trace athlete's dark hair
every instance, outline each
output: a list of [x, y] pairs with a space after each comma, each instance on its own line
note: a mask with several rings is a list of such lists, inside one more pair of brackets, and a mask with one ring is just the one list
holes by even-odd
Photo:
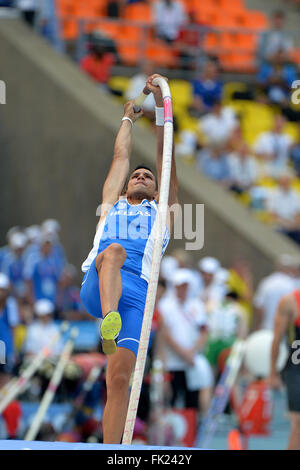
[[133, 172], [134, 173], [136, 170], [141, 169], [146, 169], [152, 173], [155, 179], [156, 189], [156, 190], [158, 189], [158, 185], [156, 176], [152, 169], [146, 164], [145, 164], [142, 163], [137, 166], [131, 171], [129, 176], [127, 179], [123, 189], [122, 194], [123, 194], [126, 192], [128, 184], [129, 179]]

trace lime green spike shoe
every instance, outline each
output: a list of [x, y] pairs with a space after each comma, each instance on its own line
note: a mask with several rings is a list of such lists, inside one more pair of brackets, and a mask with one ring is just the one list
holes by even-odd
[[100, 330], [102, 338], [102, 347], [104, 354], [109, 355], [114, 353], [117, 348], [115, 340], [120, 332], [122, 325], [121, 318], [119, 312], [112, 311], [107, 314], [104, 318], [101, 325]]

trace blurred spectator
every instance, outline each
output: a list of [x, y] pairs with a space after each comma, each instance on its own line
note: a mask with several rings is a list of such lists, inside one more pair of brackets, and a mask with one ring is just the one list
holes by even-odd
[[258, 177], [258, 168], [257, 163], [254, 157], [252, 156], [246, 143], [242, 143], [239, 149], [231, 153], [227, 156], [229, 168], [229, 177], [231, 186], [230, 189], [240, 194], [249, 189], [254, 183]]
[[260, 66], [257, 76], [257, 82], [259, 87], [266, 95], [270, 103], [278, 104], [284, 107], [289, 107], [291, 88], [292, 84], [298, 77], [297, 65], [292, 63], [283, 50], [278, 49], [269, 61], [263, 62]]
[[229, 186], [230, 169], [227, 157], [224, 150], [223, 150], [217, 145], [211, 145], [197, 152], [197, 165], [200, 171], [207, 177], [214, 180], [221, 182], [226, 186]]
[[173, 273], [179, 267], [177, 259], [171, 256], [165, 256], [162, 258], [161, 265], [161, 270], [160, 274], [162, 278], [166, 281], [168, 287], [170, 285]]
[[107, 90], [107, 84], [111, 76], [111, 71], [112, 67], [115, 63], [115, 58], [113, 54], [107, 51], [104, 42], [102, 45], [100, 41], [97, 43], [91, 43], [89, 46], [89, 51], [87, 55], [81, 60], [80, 65], [81, 69], [89, 75], [102, 89]]
[[56, 304], [61, 318], [71, 321], [90, 320], [91, 316], [87, 314], [81, 301], [80, 296], [80, 288], [76, 284], [76, 280], [77, 272], [75, 266], [68, 264], [63, 270], [59, 283], [58, 294]]
[[153, 4], [154, 21], [156, 29], [156, 35], [161, 39], [167, 42], [167, 43], [171, 43], [177, 39], [179, 35], [180, 29], [188, 20], [184, 7], [182, 3], [174, 0], [160, 0]]
[[[55, 309], [55, 305], [47, 299], [39, 299], [34, 305], [34, 311], [36, 318], [31, 325], [28, 326], [26, 340], [24, 346], [24, 354], [33, 355], [39, 353], [45, 347], [49, 347], [52, 343], [54, 338], [59, 332], [58, 326], [54, 323], [53, 316]], [[51, 347], [51, 354], [55, 355], [60, 353], [62, 347], [61, 343], [57, 343]]]
[[196, 132], [190, 130], [184, 129], [185, 130], [181, 130], [178, 134], [178, 139], [175, 147], [176, 157], [179, 157], [183, 159], [188, 159], [192, 158], [193, 160], [198, 144], [198, 138]]
[[274, 318], [279, 301], [285, 295], [293, 291], [295, 287], [295, 280], [294, 276], [295, 268], [295, 263], [292, 257], [288, 255], [279, 255], [274, 272], [262, 279], [259, 284], [254, 296], [253, 303], [255, 308], [255, 312], [253, 327], [254, 330], [259, 329], [273, 329], [273, 324]]
[[28, 257], [25, 267], [25, 277], [27, 281], [28, 289], [28, 299], [31, 304], [38, 300], [46, 298], [54, 303], [57, 296], [58, 284], [61, 275], [62, 267], [58, 262], [53, 247], [54, 241], [52, 236], [43, 234], [40, 242], [39, 249]]
[[261, 35], [257, 52], [258, 60], [260, 62], [267, 61], [273, 58], [276, 53], [280, 50], [287, 54], [290, 52], [293, 46], [293, 41], [291, 37], [288, 32], [284, 31], [285, 21], [285, 13], [280, 10], [275, 10], [272, 15], [272, 25], [270, 30], [264, 31]]
[[12, 294], [21, 300], [26, 297], [26, 284], [24, 275], [25, 259], [25, 252], [28, 240], [25, 234], [21, 232], [15, 232], [10, 238], [10, 245], [11, 251], [7, 255], [3, 261], [2, 270], [5, 274], [9, 277], [12, 289]]
[[201, 76], [198, 78], [193, 80], [192, 84], [193, 88], [193, 103], [190, 111], [194, 115], [199, 116], [208, 112], [212, 110], [214, 105], [216, 101], [219, 103], [222, 97], [223, 84], [220, 78], [219, 67], [216, 61], [212, 60], [208, 60], [205, 64]]
[[121, 15], [122, 9], [124, 5], [126, 2], [126, 0], [108, 0], [107, 3], [107, 17], [115, 18], [119, 18]]
[[223, 301], [216, 305], [211, 311], [208, 317], [208, 325], [209, 337], [206, 349], [205, 350], [205, 355], [217, 374], [218, 370], [218, 362], [220, 355], [225, 349], [230, 348], [236, 339], [245, 339], [248, 333], [247, 318], [247, 313], [239, 302], [237, 294], [232, 292], [228, 291]]
[[199, 130], [203, 135], [207, 144], [221, 145], [225, 146], [228, 142], [233, 134], [234, 130], [238, 125], [238, 121], [232, 108], [226, 106], [222, 108], [222, 104], [220, 98], [211, 99], [211, 111], [199, 120]]
[[41, 228], [41, 237], [45, 236], [49, 236], [52, 241], [52, 245], [53, 256], [55, 256], [58, 267], [61, 269], [63, 268], [66, 262], [66, 258], [65, 254], [64, 249], [59, 240], [59, 233], [61, 228], [59, 222], [54, 219], [47, 219], [42, 223]]
[[190, 276], [190, 281], [189, 292], [190, 296], [198, 296], [199, 292], [203, 286], [203, 282], [200, 274], [198, 270], [193, 268], [193, 259], [190, 251], [188, 251], [183, 248], [175, 248], [170, 254], [176, 259], [178, 264], [177, 267], [180, 268], [185, 268], [189, 270]]
[[260, 160], [261, 171], [267, 176], [276, 178], [287, 166], [289, 153], [293, 140], [284, 130], [286, 119], [281, 115], [276, 115], [274, 119], [274, 125], [271, 131], [264, 132], [259, 135], [254, 145], [254, 150], [257, 156]]
[[199, 296], [202, 302], [204, 302], [205, 308], [208, 314], [214, 306], [222, 300], [223, 296], [223, 289], [217, 281], [216, 283], [216, 277], [217, 273], [221, 268], [220, 262], [216, 258], [207, 256], [203, 258], [199, 261], [198, 266], [202, 279], [203, 283], [203, 287], [200, 292]]
[[[131, 100], [135, 99], [143, 91], [148, 76], [154, 73], [153, 68], [153, 64], [149, 61], [145, 61], [141, 66], [140, 72], [131, 77], [128, 88], [126, 92], [126, 99]], [[143, 110], [144, 116], [148, 118], [152, 122], [154, 122], [155, 114], [155, 102], [152, 92], [146, 99], [143, 104]]]
[[300, 198], [298, 192], [291, 187], [293, 176], [291, 172], [286, 171], [280, 175], [278, 179], [278, 187], [272, 192], [267, 204], [267, 209], [270, 213], [271, 217], [271, 221], [277, 229], [291, 238], [296, 242], [300, 244]]
[[174, 406], [178, 398], [183, 395], [184, 403], [184, 407], [200, 409], [204, 413], [207, 411], [211, 397], [211, 389], [213, 385], [213, 378], [211, 369], [207, 361], [201, 352], [204, 349], [207, 338], [207, 330], [206, 325], [207, 321], [203, 303], [199, 299], [189, 297], [188, 292], [190, 285], [190, 272], [186, 269], [178, 269], [173, 276], [174, 293], [164, 297], [159, 304], [159, 309], [162, 319], [162, 329], [161, 333], [163, 341], [165, 369], [172, 374], [171, 384], [172, 392], [171, 401], [171, 405]]
[[[205, 30], [202, 23], [197, 22], [195, 12], [191, 11], [187, 13], [188, 17], [188, 21], [181, 27], [175, 44], [173, 45], [176, 47], [179, 60], [179, 65], [180, 69], [185, 70], [195, 70], [201, 63], [204, 60], [203, 53], [201, 46], [205, 35]], [[199, 28], [202, 26], [202, 29]]]
[[6, 256], [11, 253], [10, 241], [11, 237], [14, 233], [18, 233], [22, 231], [21, 230], [20, 227], [16, 226], [10, 228], [7, 233], [6, 236], [7, 245], [4, 246], [0, 248], [0, 272], [2, 272], [3, 267], [3, 263], [5, 259]]
[[40, 4], [39, 0], [16, 0], [16, 3], [15, 1], [16, 6], [20, 11], [25, 22], [31, 26], [32, 27], [34, 27], [39, 9]]
[[4, 273], [0, 273], [0, 340], [4, 342], [5, 346], [5, 363], [2, 367], [0, 364], [0, 372], [11, 373], [16, 360], [14, 346], [14, 328], [19, 324], [19, 313], [16, 300], [10, 295], [10, 282], [8, 277]]

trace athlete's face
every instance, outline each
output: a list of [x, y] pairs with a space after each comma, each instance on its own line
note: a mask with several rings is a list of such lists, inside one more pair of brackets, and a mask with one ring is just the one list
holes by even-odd
[[146, 169], [140, 168], [132, 173], [129, 180], [127, 189], [126, 193], [127, 197], [133, 198], [137, 198], [154, 199], [157, 193], [156, 188], [156, 183], [155, 178], [152, 172]]

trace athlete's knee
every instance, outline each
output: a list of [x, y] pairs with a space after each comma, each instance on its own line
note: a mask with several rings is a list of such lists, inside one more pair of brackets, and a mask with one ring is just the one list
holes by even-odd
[[116, 392], [127, 391], [129, 387], [130, 375], [128, 375], [125, 371], [117, 370], [115, 371], [107, 374], [106, 379], [107, 392], [110, 394]]
[[125, 261], [127, 256], [126, 250], [120, 244], [116, 243], [112, 243], [103, 253], [104, 253], [104, 259], [113, 262], [118, 262], [122, 265]]

